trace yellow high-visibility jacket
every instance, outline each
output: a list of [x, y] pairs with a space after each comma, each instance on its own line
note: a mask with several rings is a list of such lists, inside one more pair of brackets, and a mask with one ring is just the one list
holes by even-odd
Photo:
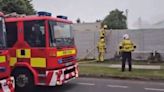
[[98, 51], [101, 52], [105, 52], [106, 48], [105, 42], [99, 41], [97, 44]]
[[120, 52], [130, 52], [134, 51], [134, 50], [136, 47], [130, 39], [124, 39], [120, 42], [119, 47]]
[[99, 33], [101, 39], [102, 36], [103, 37], [105, 38], [106, 30], [102, 28]]

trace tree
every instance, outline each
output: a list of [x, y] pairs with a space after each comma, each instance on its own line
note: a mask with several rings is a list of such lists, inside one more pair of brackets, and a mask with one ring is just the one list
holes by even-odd
[[6, 14], [15, 12], [19, 14], [25, 14], [30, 15], [35, 14], [35, 11], [32, 4], [31, 3], [32, 0], [0, 0], [0, 11], [1, 11]]
[[123, 15], [123, 11], [120, 11], [117, 9], [114, 10], [109, 13], [110, 14], [106, 16], [102, 23], [103, 26], [104, 24], [108, 26], [108, 29], [127, 29], [127, 24], [126, 23], [127, 19], [125, 15]]

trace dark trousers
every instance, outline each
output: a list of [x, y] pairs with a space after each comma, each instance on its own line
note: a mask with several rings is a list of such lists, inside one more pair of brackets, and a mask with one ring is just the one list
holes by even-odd
[[131, 54], [131, 52], [122, 52], [122, 71], [126, 71], [125, 70], [126, 61], [128, 61], [129, 71], [133, 70], [132, 69]]

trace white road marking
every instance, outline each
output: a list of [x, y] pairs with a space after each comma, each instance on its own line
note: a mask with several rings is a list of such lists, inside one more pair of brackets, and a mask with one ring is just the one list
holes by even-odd
[[107, 87], [118, 88], [128, 88], [128, 86], [116, 85], [107, 85]]
[[92, 86], [96, 85], [95, 84], [91, 83], [77, 83], [80, 85]]
[[151, 88], [144, 88], [145, 90], [154, 91], [163, 91], [164, 92], [164, 89]]

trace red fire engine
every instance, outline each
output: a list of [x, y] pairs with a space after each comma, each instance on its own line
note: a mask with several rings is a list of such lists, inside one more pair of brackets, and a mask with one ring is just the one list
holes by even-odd
[[10, 77], [10, 71], [9, 60], [8, 51], [6, 47], [6, 43], [5, 32], [6, 32], [4, 19], [3, 15], [4, 14], [0, 12], [0, 92], [14, 92], [14, 78], [12, 77]]
[[32, 16], [18, 16], [6, 18], [7, 40], [7, 44], [9, 49], [10, 59], [10, 66], [12, 66], [12, 74], [14, 75], [16, 82], [16, 89], [23, 90], [24, 88], [31, 89], [36, 85], [41, 85], [50, 86], [61, 85], [66, 82], [77, 77], [78, 77], [78, 67], [76, 59], [76, 55], [77, 51], [74, 43], [74, 39], [71, 26], [72, 22], [66, 19], [68, 18], [64, 16], [51, 17], [51, 13], [43, 12], [38, 12], [38, 15]]

